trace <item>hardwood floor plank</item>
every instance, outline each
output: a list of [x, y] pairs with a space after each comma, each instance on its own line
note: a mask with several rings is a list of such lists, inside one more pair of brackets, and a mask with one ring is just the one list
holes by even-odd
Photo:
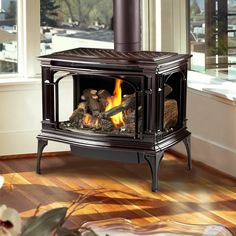
[[83, 204], [79, 205], [83, 208], [74, 212], [67, 223], [68, 227], [76, 227], [89, 220], [99, 220], [120, 217], [126, 218], [137, 224], [144, 224], [154, 222], [161, 220], [172, 220], [192, 224], [220, 223], [225, 225], [236, 235], [236, 182], [232, 179], [228, 178], [195, 165], [192, 171], [186, 171], [186, 162], [175, 158], [175, 156], [167, 153], [161, 163], [160, 174], [159, 192], [155, 193], [150, 191], [151, 178], [150, 171], [146, 163], [140, 164], [115, 162], [89, 159], [68, 155], [50, 158], [43, 158], [42, 165], [42, 175], [35, 174], [36, 158], [4, 160], [0, 160], [0, 172], [5, 178], [6, 182], [3, 189], [0, 190], [0, 204], [5, 204], [18, 210], [22, 217], [28, 217], [33, 215], [38, 205], [41, 204], [40, 212], [57, 207], [65, 206], [69, 207], [71, 203], [80, 197], [85, 197]]

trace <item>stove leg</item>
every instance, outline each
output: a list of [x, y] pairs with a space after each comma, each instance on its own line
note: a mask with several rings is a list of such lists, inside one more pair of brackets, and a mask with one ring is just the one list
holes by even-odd
[[158, 190], [158, 185], [159, 171], [160, 163], [163, 157], [164, 153], [163, 151], [159, 151], [161, 152], [157, 152], [156, 155], [147, 154], [145, 155], [145, 159], [147, 162], [151, 170], [152, 180], [152, 190], [153, 192], [157, 192]]
[[183, 138], [183, 142], [186, 148], [187, 154], [187, 166], [188, 170], [191, 170], [192, 169], [192, 165], [191, 152], [191, 135], [188, 135], [184, 140]]
[[43, 150], [48, 143], [48, 140], [42, 139], [38, 139], [38, 145], [37, 160], [36, 173], [41, 174], [41, 169], [40, 167], [42, 154]]

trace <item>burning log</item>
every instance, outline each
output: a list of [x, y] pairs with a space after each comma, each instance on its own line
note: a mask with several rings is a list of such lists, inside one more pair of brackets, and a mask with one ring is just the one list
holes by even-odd
[[102, 119], [98, 117], [95, 117], [88, 113], [87, 113], [83, 115], [82, 122], [81, 122], [83, 126], [84, 127], [97, 130], [101, 130], [104, 131], [109, 132], [113, 130], [114, 130], [114, 126], [111, 120], [106, 119]]
[[[96, 95], [92, 95], [92, 98], [96, 100], [98, 99], [98, 96]], [[81, 98], [81, 100], [85, 101], [86, 99], [84, 95], [82, 95]]]
[[83, 96], [84, 94], [85, 99], [90, 96], [97, 95], [97, 90], [90, 88], [85, 89], [83, 92]]
[[87, 97], [93, 97], [95, 99], [99, 98], [97, 96], [97, 90], [89, 88], [87, 90], [86, 88], [83, 92], [83, 95], [81, 96], [81, 100], [85, 100], [89, 98]]
[[97, 93], [98, 97], [99, 97], [99, 101], [101, 106], [101, 110], [102, 112], [106, 110], [105, 109], [107, 105], [107, 98], [110, 97], [111, 97], [111, 95], [107, 90], [103, 89], [101, 91], [100, 89]]
[[87, 102], [83, 102], [79, 103], [79, 104], [76, 110], [74, 110], [72, 114], [69, 118], [69, 119], [71, 123], [75, 122], [79, 122], [82, 118], [85, 113], [87, 112], [88, 106]]
[[101, 129], [100, 123], [98, 118], [93, 116], [90, 114], [89, 113], [85, 113], [82, 119], [82, 125], [85, 127], [92, 129], [97, 129], [95, 130]]
[[79, 103], [79, 104], [77, 108], [78, 110], [86, 112], [88, 107], [88, 106], [87, 102], [83, 102]]
[[[133, 109], [129, 109], [125, 111], [124, 114], [124, 118], [125, 124], [134, 123], [135, 119], [135, 110]], [[142, 113], [142, 106], [139, 106], [138, 109], [138, 119], [140, 119], [142, 114], [141, 111]]]
[[114, 126], [111, 120], [105, 119], [101, 119], [100, 122], [101, 126], [101, 130], [107, 132], [112, 132], [110, 131], [114, 130]]
[[132, 94], [124, 94], [122, 100], [123, 101], [127, 100], [131, 95], [132, 97]]
[[110, 117], [115, 115], [130, 108], [131, 109], [135, 109], [136, 101], [136, 99], [135, 94], [131, 94], [131, 95], [122, 100], [121, 104], [118, 106], [114, 107], [111, 109], [105, 112], [101, 113], [101, 116], [104, 118]]
[[103, 98], [99, 99], [99, 100], [101, 107], [101, 112], [104, 112], [107, 105], [108, 104], [106, 99]]
[[108, 99], [106, 98], [111, 97], [111, 95], [107, 90], [103, 89], [101, 91], [100, 89], [97, 93], [97, 94], [100, 100], [101, 99]]
[[83, 92], [82, 99], [83, 97], [85, 101], [87, 101], [89, 108], [93, 115], [97, 116], [100, 112], [101, 111], [101, 107], [98, 101], [97, 102], [98, 97], [97, 94], [97, 90], [89, 88], [87, 90], [86, 88]]
[[91, 110], [92, 114], [96, 116], [97, 115], [100, 113], [101, 107], [98, 101], [92, 98], [90, 98], [88, 102], [90, 110]]

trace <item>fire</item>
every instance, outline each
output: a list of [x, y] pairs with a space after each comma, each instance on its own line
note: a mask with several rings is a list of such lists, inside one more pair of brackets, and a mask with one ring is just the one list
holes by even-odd
[[82, 123], [85, 127], [99, 129], [100, 127], [100, 126], [98, 118], [91, 117], [93, 116], [92, 115], [88, 113], [85, 113], [82, 120]]
[[85, 115], [84, 113], [83, 122], [84, 125], [89, 125], [91, 123], [92, 119], [91, 115], [87, 113]]
[[[122, 92], [121, 85], [123, 81], [119, 79], [116, 79], [115, 84], [115, 88], [112, 97], [108, 97], [107, 100], [108, 105], [106, 106], [105, 111], [107, 111], [115, 107], [120, 105], [122, 101]], [[113, 116], [111, 116], [111, 119], [115, 127], [119, 127], [123, 125], [124, 125], [123, 115], [122, 112], [119, 113]]]

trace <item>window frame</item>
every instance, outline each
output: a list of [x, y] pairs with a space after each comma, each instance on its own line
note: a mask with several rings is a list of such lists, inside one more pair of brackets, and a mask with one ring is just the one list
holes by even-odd
[[[235, 96], [236, 88], [236, 83], [235, 81], [231, 81], [227, 79], [219, 78], [215, 75], [211, 75], [207, 73], [193, 70], [191, 70], [191, 66], [189, 67], [188, 76], [188, 85], [189, 91], [191, 91], [194, 93], [198, 93], [204, 95], [202, 96], [207, 96], [221, 102], [229, 105], [236, 106], [236, 100]], [[186, 0], [186, 22], [187, 22], [186, 26], [187, 32], [186, 31], [187, 39], [187, 52], [191, 54], [190, 45], [190, 1]]]
[[20, 23], [19, 28], [19, 53], [22, 53], [22, 58], [19, 57], [19, 68], [21, 68], [19, 72], [22, 77], [29, 78], [36, 77], [40, 72], [40, 64], [37, 58], [40, 54], [40, 46], [39, 48], [40, 42], [40, 0], [33, 0], [29, 1], [25, 0], [19, 0], [19, 23]]
[[[217, 77], [217, 74], [220, 73], [220, 69], [228, 70], [229, 67], [236, 64], [235, 62], [230, 62], [230, 57], [229, 50], [233, 48], [234, 49], [236, 48], [235, 46], [231, 47], [229, 44], [229, 40], [230, 36], [227, 34], [230, 32], [236, 32], [235, 29], [233, 31], [228, 28], [229, 24], [228, 19], [229, 16], [236, 16], [236, 14], [229, 13], [230, 11], [228, 2], [217, 0], [205, 2], [204, 11], [205, 12], [203, 24], [205, 24], [205, 34], [200, 38], [204, 38], [204, 43], [200, 42], [205, 45], [205, 49], [200, 52], [204, 56], [205, 63], [198, 64], [192, 63], [192, 70], [204, 74], [212, 75]], [[190, 17], [190, 0], [187, 1], [188, 7], [188, 33], [190, 38], [190, 30], [191, 26]], [[193, 54], [199, 51], [191, 50], [190, 51], [191, 43], [189, 38], [188, 42], [189, 48], [189, 53]], [[200, 66], [203, 68], [201, 69], [195, 68], [193, 67]], [[224, 80], [225, 80], [226, 78], [218, 78]], [[224, 43], [223, 47], [221, 47], [222, 43]], [[212, 70], [212, 74], [211, 74], [210, 70]], [[232, 56], [235, 57], [235, 55]]]
[[[40, 0], [17, 0], [17, 24], [18, 32], [17, 30], [18, 38], [17, 36], [18, 73], [6, 73], [0, 75], [0, 83], [2, 79], [8, 79], [13, 78], [17, 80], [23, 79], [27, 79], [40, 77], [41, 71], [39, 62], [37, 58], [40, 54], [40, 47], [34, 45], [40, 45]], [[142, 8], [141, 14], [142, 18], [142, 26], [143, 31], [142, 36], [142, 46], [143, 50], [156, 50], [156, 46], [155, 21], [156, 17], [155, 11], [156, 5], [155, 0], [141, 0]]]
[[37, 77], [40, 71], [39, 62], [37, 61], [37, 57], [40, 52], [40, 48], [35, 47], [40, 41], [40, 31], [36, 29], [39, 27], [40, 12], [39, 11], [40, 0], [29, 0], [31, 1], [23, 0], [17, 0], [17, 64], [18, 72], [14, 73], [4, 73], [0, 75], [0, 79], [17, 78], [15, 79], [24, 78], [28, 78]]

